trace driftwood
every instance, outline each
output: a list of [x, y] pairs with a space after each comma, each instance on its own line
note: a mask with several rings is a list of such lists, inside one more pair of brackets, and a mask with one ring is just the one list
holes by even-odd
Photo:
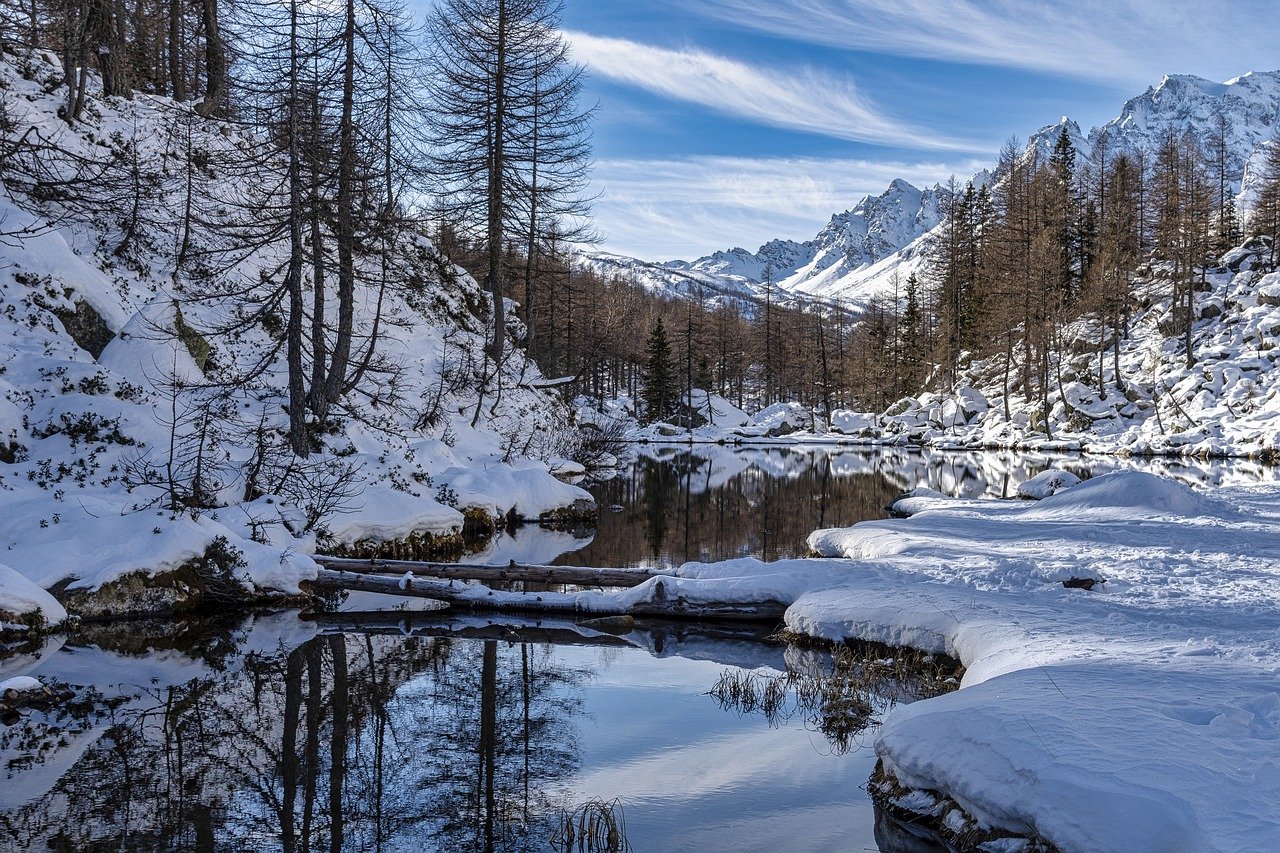
[[786, 606], [779, 602], [759, 602], [747, 604], [711, 604], [687, 602], [678, 597], [670, 598], [664, 582], [659, 580], [652, 600], [626, 604], [621, 601], [611, 602], [595, 599], [590, 610], [575, 596], [557, 593], [519, 593], [493, 590], [488, 587], [414, 576], [411, 572], [398, 576], [351, 572], [320, 568], [315, 579], [303, 583], [315, 590], [351, 590], [432, 599], [448, 603], [456, 610], [574, 615], [583, 618], [613, 615], [623, 615], [681, 620], [776, 621], [782, 617]]
[[526, 565], [512, 562], [504, 566], [400, 560], [370, 560], [317, 556], [314, 560], [324, 568], [362, 574], [382, 574], [412, 572], [416, 577], [482, 581], [488, 583], [525, 582], [593, 586], [634, 587], [659, 574], [645, 569], [580, 567], [576, 566]]

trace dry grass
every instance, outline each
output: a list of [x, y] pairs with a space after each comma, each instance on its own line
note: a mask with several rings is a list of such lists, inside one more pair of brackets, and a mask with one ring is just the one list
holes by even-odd
[[556, 830], [551, 839], [553, 848], [564, 853], [629, 853], [631, 848], [626, 836], [625, 818], [620, 800], [607, 801], [600, 799], [591, 799], [570, 810], [564, 810], [559, 817]]
[[925, 698], [953, 690], [958, 683], [958, 666], [952, 660], [874, 644], [857, 644], [816, 646], [811, 642], [803, 646], [793, 642], [788, 649], [788, 672], [780, 674], [733, 669], [724, 671], [708, 693], [725, 709], [747, 714], [760, 713], [773, 727], [801, 718], [807, 727], [824, 735], [836, 753], [845, 754], [857, 744], [857, 736], [878, 721], [876, 714], [898, 702]]

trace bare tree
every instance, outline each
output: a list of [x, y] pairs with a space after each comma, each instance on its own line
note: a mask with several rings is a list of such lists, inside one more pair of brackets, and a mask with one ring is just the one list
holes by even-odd
[[548, 220], [555, 220], [555, 233], [566, 234], [563, 221], [585, 210], [581, 195], [590, 148], [586, 136], [589, 114], [577, 108], [581, 70], [569, 62], [567, 48], [558, 30], [560, 4], [555, 0], [444, 0], [428, 22], [433, 44], [432, 99], [436, 112], [431, 136], [434, 147], [433, 163], [439, 190], [439, 216], [454, 225], [484, 233], [487, 264], [484, 279], [492, 301], [491, 357], [500, 364], [504, 354], [506, 324], [503, 295], [507, 233], [512, 232], [526, 236], [527, 263], [532, 264], [536, 240], [527, 239]]

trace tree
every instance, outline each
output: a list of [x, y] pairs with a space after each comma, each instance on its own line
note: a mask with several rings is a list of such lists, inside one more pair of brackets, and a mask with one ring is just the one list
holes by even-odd
[[651, 331], [646, 347], [646, 357], [644, 373], [644, 389], [645, 417], [648, 422], [661, 420], [670, 415], [674, 401], [675, 389], [671, 356], [671, 348], [663, 321], [660, 317]]
[[[504, 260], [507, 233], [526, 234], [544, 219], [563, 220], [583, 209], [580, 196], [590, 149], [585, 137], [590, 113], [577, 109], [581, 70], [569, 63], [567, 46], [559, 32], [559, 0], [443, 0], [428, 21], [433, 44], [431, 101], [435, 110], [430, 133], [435, 152], [431, 162], [437, 178], [439, 216], [457, 226], [483, 231], [488, 262], [484, 280], [492, 298], [492, 336], [489, 355], [501, 363], [505, 343]], [[568, 232], [560, 222], [560, 238]]]
[[1261, 173], [1261, 179], [1256, 202], [1250, 220], [1251, 231], [1256, 235], [1268, 239], [1270, 244], [1269, 266], [1274, 270], [1280, 262], [1280, 130], [1267, 145]]
[[1215, 234], [1214, 251], [1220, 256], [1239, 244], [1241, 236], [1238, 216], [1232, 190], [1229, 131], [1230, 125], [1225, 112], [1220, 107], [1215, 113], [1209, 141], [1209, 150], [1215, 185]]

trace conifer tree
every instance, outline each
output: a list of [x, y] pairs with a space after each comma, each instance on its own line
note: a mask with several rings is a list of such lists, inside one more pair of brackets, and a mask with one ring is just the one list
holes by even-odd
[[1268, 239], [1270, 243], [1270, 268], [1275, 271], [1280, 263], [1280, 130], [1268, 144], [1261, 174], [1261, 184], [1250, 222], [1252, 234]]
[[647, 343], [644, 376], [644, 388], [645, 418], [648, 423], [664, 419], [671, 413], [675, 389], [673, 373], [671, 348], [663, 321], [659, 318], [652, 329]]

